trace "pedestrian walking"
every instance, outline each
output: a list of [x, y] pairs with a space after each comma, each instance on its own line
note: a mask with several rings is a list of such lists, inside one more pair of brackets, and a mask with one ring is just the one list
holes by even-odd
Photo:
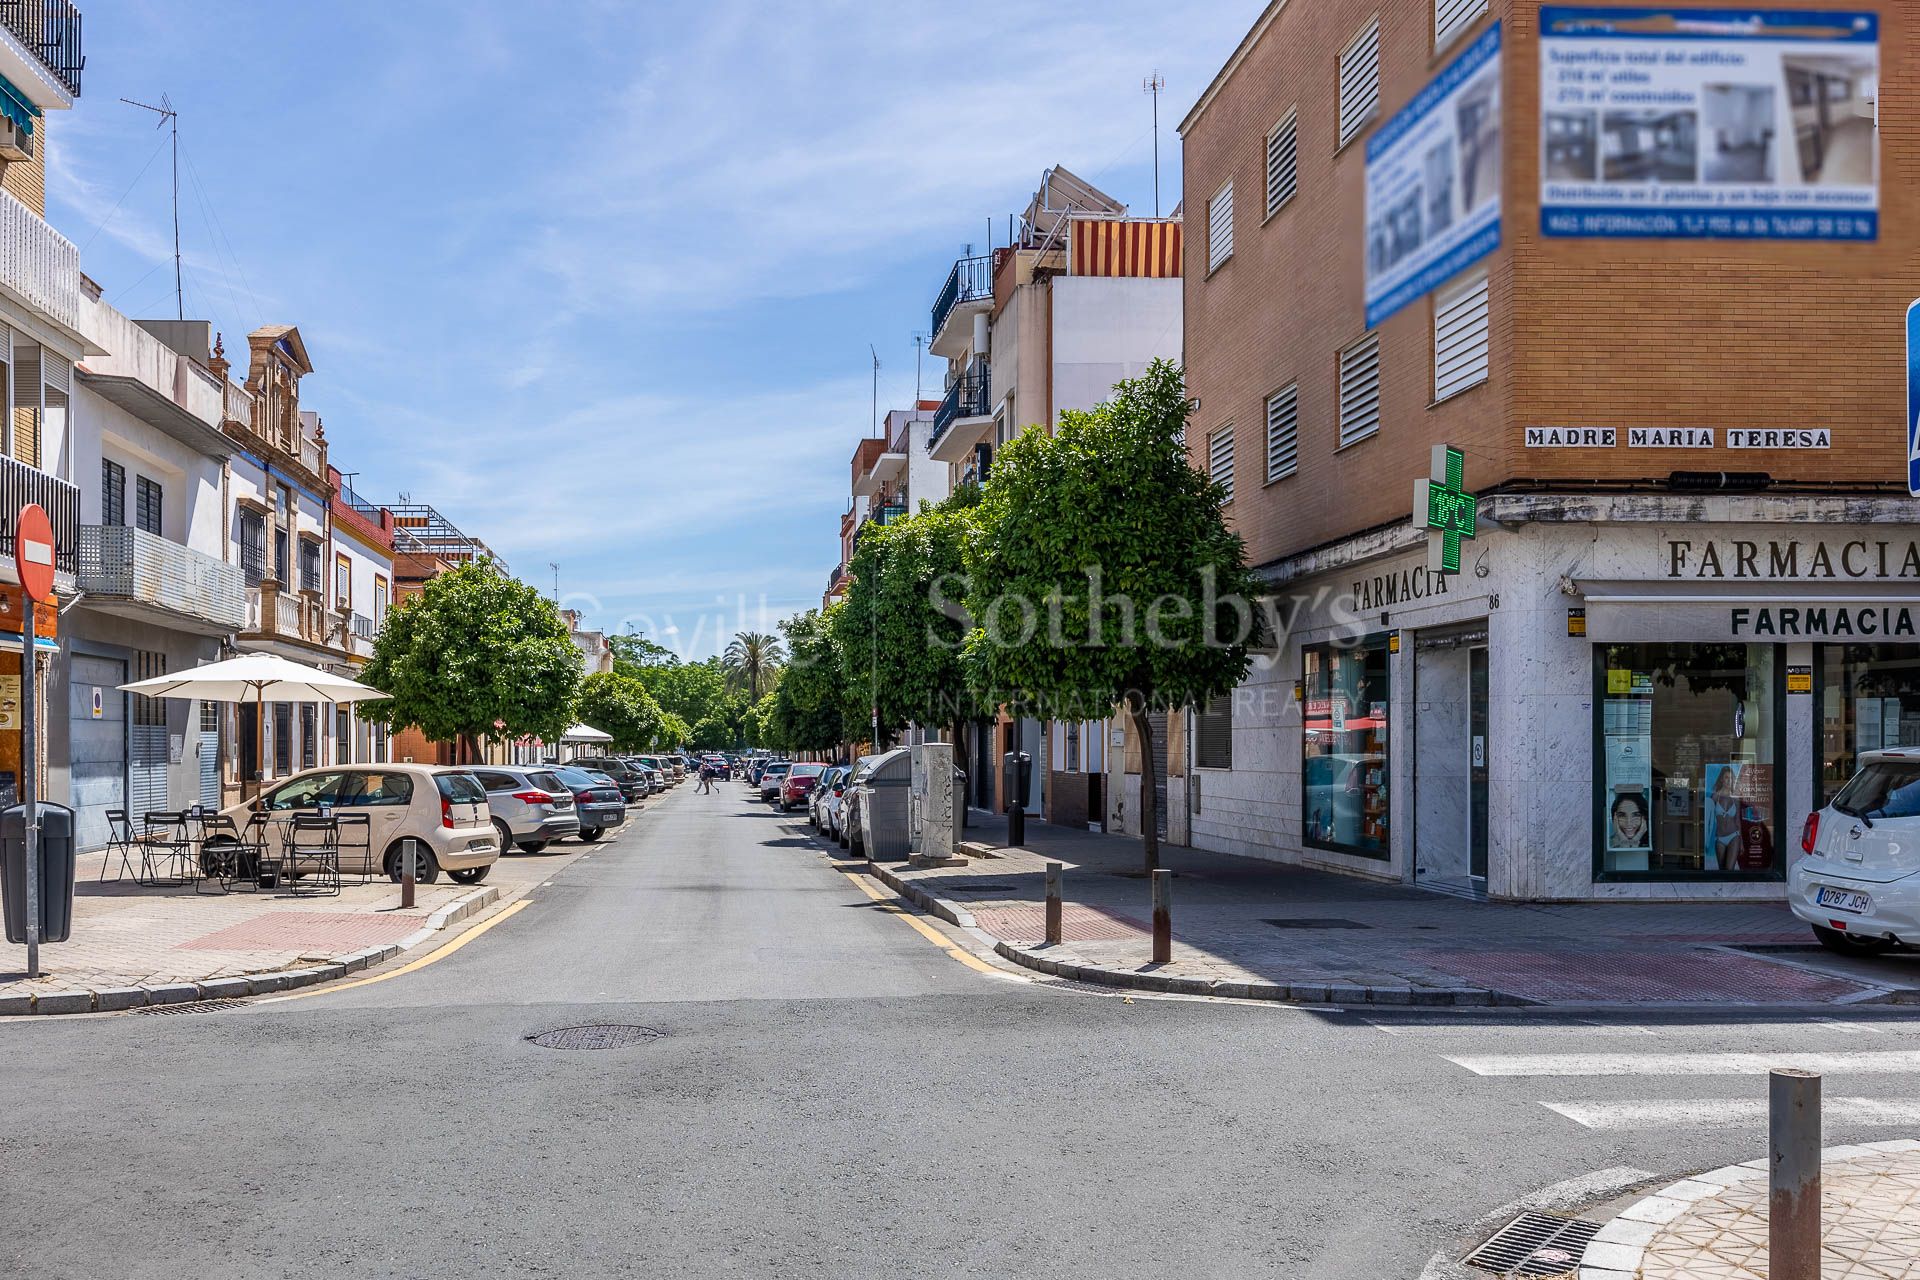
[[707, 762], [703, 762], [700, 770], [701, 792], [710, 794], [713, 789], [713, 770], [711, 764]]

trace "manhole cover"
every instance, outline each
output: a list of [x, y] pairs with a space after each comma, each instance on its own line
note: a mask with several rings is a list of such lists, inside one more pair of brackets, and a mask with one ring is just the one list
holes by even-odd
[[646, 1026], [622, 1024], [600, 1024], [555, 1029], [526, 1038], [540, 1047], [565, 1050], [602, 1050], [622, 1048], [649, 1041], [662, 1036], [663, 1032]]
[[164, 1015], [207, 1013], [248, 1006], [249, 1001], [231, 998], [221, 998], [199, 1001], [142, 1007], [131, 1011], [139, 1014]]
[[1576, 1218], [1529, 1212], [1521, 1215], [1464, 1258], [1465, 1264], [1506, 1277], [1555, 1277], [1573, 1274], [1586, 1248], [1599, 1229], [1599, 1224]]
[[1338, 918], [1276, 918], [1263, 920], [1268, 924], [1277, 928], [1288, 929], [1321, 930], [1365, 930], [1373, 927], [1360, 922]]

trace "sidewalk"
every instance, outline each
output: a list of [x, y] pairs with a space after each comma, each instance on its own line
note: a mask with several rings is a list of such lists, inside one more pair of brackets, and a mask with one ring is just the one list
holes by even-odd
[[[1507, 904], [1483, 902], [1261, 861], [1162, 845], [1161, 866], [1172, 870], [1173, 961], [1150, 965], [1151, 896], [1137, 839], [1029, 821], [1025, 848], [1004, 849], [1005, 818], [973, 811], [965, 837], [995, 848], [961, 867], [913, 870], [902, 863], [876, 864], [882, 878], [927, 909], [992, 936], [1002, 956], [1058, 976], [1152, 989], [1324, 1003], [1449, 1004], [1526, 1004], [1703, 1003], [1744, 1005], [1846, 1003], [1877, 998], [1906, 985], [1893, 962], [1883, 985], [1799, 967], [1738, 948], [1800, 947], [1812, 938], [1782, 903]], [[1064, 863], [1063, 942], [1044, 946], [1044, 863]]]
[[105, 851], [79, 856], [71, 941], [40, 947], [42, 978], [26, 980], [23, 947], [9, 946], [0, 962], [0, 1014], [85, 1012], [258, 994], [340, 977], [427, 941], [434, 931], [523, 894], [580, 855], [603, 845], [568, 844], [543, 855], [502, 858], [482, 886], [457, 885], [445, 879], [417, 886], [414, 908], [400, 910], [400, 887], [381, 876], [368, 885], [346, 883], [337, 897], [299, 897], [272, 892], [195, 893], [191, 887], [145, 889], [129, 880], [98, 881]]
[[[1760, 1159], [1679, 1181], [1637, 1202], [1600, 1230], [1581, 1258], [1579, 1280], [1766, 1280], [1768, 1272], [1768, 1161]], [[1920, 1142], [1905, 1139], [1826, 1149], [1822, 1158], [1822, 1280], [1920, 1280]]]

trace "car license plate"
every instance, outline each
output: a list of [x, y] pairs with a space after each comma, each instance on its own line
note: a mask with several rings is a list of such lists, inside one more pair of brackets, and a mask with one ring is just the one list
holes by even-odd
[[1868, 894], [1822, 887], [1816, 894], [1816, 904], [1853, 913], [1864, 913], [1871, 908], [1871, 898]]
[[489, 840], [470, 840], [468, 847], [470, 852], [484, 852], [493, 850], [495, 847], [494, 842]]

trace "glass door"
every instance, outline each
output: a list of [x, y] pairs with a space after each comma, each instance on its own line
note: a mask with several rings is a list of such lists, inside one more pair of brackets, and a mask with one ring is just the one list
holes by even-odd
[[1470, 875], [1481, 880], [1486, 879], [1488, 866], [1488, 763], [1490, 755], [1488, 736], [1488, 650], [1484, 646], [1470, 649], [1470, 703], [1469, 712], [1470, 734], [1470, 831], [1469, 835]]

